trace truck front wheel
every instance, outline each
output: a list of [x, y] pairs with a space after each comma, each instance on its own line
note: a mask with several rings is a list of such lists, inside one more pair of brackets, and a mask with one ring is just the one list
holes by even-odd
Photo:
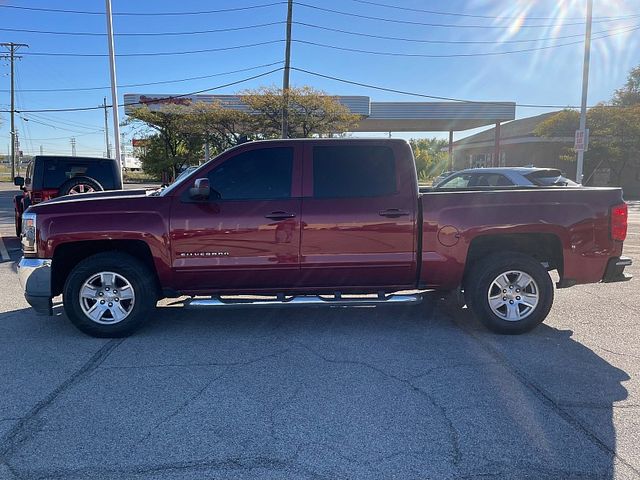
[[465, 283], [465, 298], [469, 306], [482, 323], [492, 331], [504, 334], [518, 334], [526, 332], [534, 328], [545, 320], [553, 303], [554, 289], [550, 276], [540, 262], [529, 256], [514, 252], [490, 255], [473, 266]]
[[149, 317], [157, 301], [154, 277], [147, 267], [137, 259], [125, 253], [112, 251], [97, 254], [83, 260], [74, 267], [66, 280], [63, 292], [63, 300], [65, 312], [70, 320], [78, 329], [87, 334], [96, 337], [116, 338], [130, 335]]

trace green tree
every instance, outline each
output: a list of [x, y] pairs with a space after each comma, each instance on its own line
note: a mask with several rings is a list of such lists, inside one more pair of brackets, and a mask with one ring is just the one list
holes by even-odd
[[426, 182], [446, 170], [448, 163], [448, 152], [444, 151], [448, 144], [446, 140], [434, 138], [425, 138], [421, 139], [414, 139], [408, 140], [414, 153], [415, 160], [418, 177], [421, 182]]
[[[343, 134], [356, 126], [361, 116], [352, 113], [334, 97], [308, 86], [298, 87], [290, 88], [288, 92], [289, 113], [288, 118], [288, 138], [310, 137], [316, 135]], [[274, 87], [263, 87], [256, 90], [248, 90], [240, 94], [242, 101], [255, 112], [252, 116], [253, 131], [262, 138], [276, 138], [280, 136], [284, 98], [281, 89]]]
[[189, 111], [184, 107], [173, 105], [166, 105], [159, 111], [152, 111], [146, 106], [136, 109], [130, 113], [125, 123], [133, 128], [135, 135], [146, 137], [146, 145], [137, 152], [141, 160], [144, 170], [150, 174], [159, 176], [163, 173], [167, 173], [173, 182], [178, 172], [188, 165], [196, 165], [203, 157], [203, 137], [190, 126]]
[[[639, 169], [640, 163], [640, 104], [626, 107], [616, 107], [602, 104], [592, 108], [587, 113], [587, 124], [590, 132], [589, 149], [585, 154], [585, 161], [591, 171], [601, 166], [610, 168], [614, 176], [615, 184], [620, 185], [623, 174], [629, 168]], [[535, 131], [537, 135], [547, 137], [561, 137], [572, 136], [579, 125], [579, 113], [574, 110], [565, 110], [538, 125]], [[575, 151], [571, 148], [566, 148], [562, 158], [575, 161]]]
[[189, 129], [209, 142], [212, 155], [220, 153], [227, 149], [246, 141], [260, 138], [259, 132], [255, 131], [252, 115], [248, 112], [225, 108], [219, 103], [206, 104], [197, 102], [189, 111], [185, 119]]
[[615, 91], [612, 103], [619, 106], [631, 106], [640, 104], [640, 65], [631, 70], [627, 78], [626, 84], [622, 88]]

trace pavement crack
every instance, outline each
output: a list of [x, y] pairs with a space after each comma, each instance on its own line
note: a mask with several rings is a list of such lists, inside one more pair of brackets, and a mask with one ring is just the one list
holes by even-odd
[[221, 374], [209, 380], [206, 384], [191, 395], [175, 409], [156, 423], [140, 440], [140, 442], [145, 442], [152, 434], [156, 430], [186, 409], [189, 405], [199, 397], [214, 383], [221, 378], [228, 372], [226, 368]]
[[615, 351], [602, 347], [598, 345], [595, 345], [595, 347], [601, 350], [615, 355], [628, 357], [640, 359], [640, 355], [637, 355], [623, 352], [619, 352]]
[[294, 344], [304, 349], [313, 355], [328, 363], [336, 364], [360, 366], [372, 370], [389, 379], [400, 383], [424, 398], [434, 407], [439, 410], [447, 426], [452, 450], [452, 463], [457, 466], [461, 460], [461, 454], [459, 434], [447, 412], [444, 406], [440, 405], [430, 394], [407, 379], [394, 375], [366, 362], [360, 361], [335, 359], [327, 357], [316, 351], [307, 345], [300, 342], [290, 342], [290, 344]]
[[30, 438], [32, 434], [38, 430], [39, 418], [42, 412], [48, 408], [62, 394], [74, 386], [86, 376], [90, 374], [104, 362], [108, 357], [125, 339], [112, 339], [107, 342], [96, 352], [77, 370], [44, 398], [35, 404], [24, 417], [22, 417], [14, 427], [8, 431], [0, 441], [0, 461], [6, 463], [6, 458], [10, 457], [14, 450]]

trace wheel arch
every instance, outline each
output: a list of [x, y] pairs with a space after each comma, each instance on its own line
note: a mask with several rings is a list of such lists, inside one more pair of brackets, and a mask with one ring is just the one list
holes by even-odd
[[162, 297], [159, 278], [150, 248], [143, 240], [100, 240], [80, 241], [63, 243], [57, 246], [54, 251], [52, 265], [52, 292], [54, 296], [62, 293], [65, 282], [69, 274], [78, 263], [91, 256], [100, 253], [114, 251], [126, 253], [136, 258], [141, 261], [147, 266], [154, 277], [158, 298]]
[[518, 233], [516, 234], [492, 234], [476, 236], [469, 245], [463, 278], [463, 283], [476, 263], [491, 254], [503, 252], [512, 252], [524, 254], [532, 257], [542, 263], [546, 263], [547, 270], [557, 270], [562, 278], [564, 261], [562, 242], [558, 235], [551, 233]]

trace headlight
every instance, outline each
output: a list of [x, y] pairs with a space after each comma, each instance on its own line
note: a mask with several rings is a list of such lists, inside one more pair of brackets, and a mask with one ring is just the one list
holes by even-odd
[[36, 213], [24, 213], [22, 216], [22, 230], [21, 241], [23, 253], [32, 254], [37, 253], [36, 236], [37, 238], [36, 221]]

